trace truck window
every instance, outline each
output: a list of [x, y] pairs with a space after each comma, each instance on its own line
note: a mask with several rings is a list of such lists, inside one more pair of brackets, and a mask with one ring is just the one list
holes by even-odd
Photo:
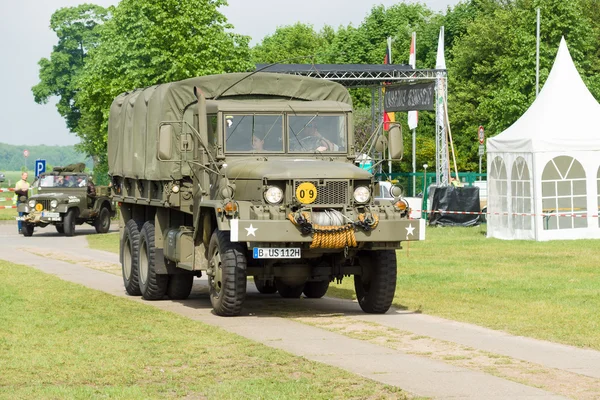
[[225, 148], [226, 152], [282, 152], [284, 148], [283, 143], [283, 115], [245, 114], [224, 114]]
[[346, 152], [346, 124], [344, 115], [313, 115], [290, 115], [288, 119], [289, 129], [288, 128], [289, 148], [289, 152]]

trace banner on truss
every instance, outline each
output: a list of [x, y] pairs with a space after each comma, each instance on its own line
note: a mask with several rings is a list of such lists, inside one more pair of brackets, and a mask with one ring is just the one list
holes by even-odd
[[423, 83], [406, 85], [390, 86], [386, 86], [384, 101], [384, 108], [386, 112], [397, 112], [419, 110], [434, 110], [435, 94], [435, 81], [428, 83]]

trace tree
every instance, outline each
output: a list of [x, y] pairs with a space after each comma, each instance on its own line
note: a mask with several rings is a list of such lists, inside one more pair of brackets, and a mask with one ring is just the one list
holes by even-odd
[[278, 62], [289, 63], [315, 63], [324, 58], [324, 55], [335, 35], [335, 31], [330, 27], [326, 26], [319, 32], [315, 32], [311, 25], [298, 23], [288, 26], [278, 27], [274, 33], [265, 37], [260, 44], [256, 45], [252, 50], [252, 57], [255, 63], [274, 63]]
[[80, 116], [80, 111], [74, 101], [75, 96], [78, 91], [77, 80], [83, 66], [89, 50], [97, 46], [100, 26], [108, 19], [108, 12], [105, 8], [91, 4], [84, 4], [74, 7], [61, 8], [52, 14], [49, 27], [58, 35], [58, 44], [54, 46], [49, 59], [43, 58], [38, 62], [40, 69], [39, 76], [40, 82], [32, 88], [34, 99], [38, 104], [46, 104], [51, 96], [59, 96], [57, 108], [60, 115], [65, 118], [68, 129], [72, 132], [76, 132]]
[[123, 92], [160, 83], [174, 81], [196, 76], [248, 70], [252, 69], [248, 45], [249, 38], [231, 32], [232, 27], [217, 9], [225, 4], [225, 0], [165, 0], [158, 2], [146, 0], [122, 0], [117, 7], [111, 8], [112, 17], [102, 29], [99, 45], [91, 52], [78, 83], [81, 89], [76, 98], [76, 103], [83, 113], [77, 131], [82, 141], [82, 147], [87, 153], [98, 156], [99, 163], [106, 163], [106, 136], [110, 105], [115, 97]]

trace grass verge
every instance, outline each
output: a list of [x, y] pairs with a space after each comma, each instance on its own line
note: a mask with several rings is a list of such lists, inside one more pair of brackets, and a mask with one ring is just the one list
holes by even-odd
[[400, 390], [371, 381], [332, 367], [290, 355], [221, 330], [180, 316], [63, 281], [30, 268], [0, 261], [0, 275], [4, 278], [0, 290], [0, 371], [0, 398], [79, 398], [102, 397], [134, 399], [163, 398], [184, 398], [247, 399], [263, 398], [284, 399], [310, 398], [321, 399], [340, 398], [373, 399], [406, 397]]
[[[427, 241], [406, 243], [398, 253], [398, 280], [394, 306], [475, 324], [520, 335], [600, 350], [600, 321], [597, 317], [597, 311], [600, 307], [600, 285], [598, 241], [585, 240], [541, 242], [523, 241], [504, 241], [485, 238], [485, 226], [470, 228], [427, 228]], [[339, 285], [331, 284], [328, 296], [352, 299], [356, 297], [351, 277]], [[111, 236], [111, 240], [118, 242], [118, 236]], [[112, 248], [118, 253], [118, 243]]]
[[119, 252], [119, 233], [109, 233], [105, 234], [100, 234], [90, 235], [86, 236], [88, 243], [90, 248], [106, 251], [118, 254]]

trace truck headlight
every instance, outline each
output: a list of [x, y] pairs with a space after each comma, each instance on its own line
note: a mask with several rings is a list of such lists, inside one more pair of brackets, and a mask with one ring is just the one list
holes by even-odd
[[368, 188], [363, 186], [358, 186], [354, 191], [354, 198], [357, 203], [366, 203], [369, 201], [370, 197], [370, 192]]
[[32, 199], [33, 200], [29, 200], [28, 205], [30, 208], [34, 208], [36, 204], [36, 201]]
[[273, 204], [277, 204], [281, 202], [283, 197], [283, 190], [278, 187], [274, 186], [270, 186], [264, 193], [264, 198], [268, 203]]
[[58, 204], [58, 201], [56, 200], [51, 200], [50, 204], [51, 208], [56, 208]]

